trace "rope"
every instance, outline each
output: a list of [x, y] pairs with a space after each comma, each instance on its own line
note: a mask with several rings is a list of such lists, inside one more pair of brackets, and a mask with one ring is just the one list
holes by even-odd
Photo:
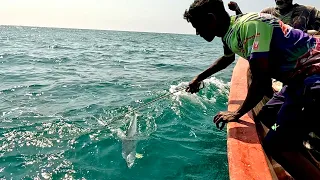
[[[122, 117], [124, 117], [128, 114], [136, 111], [145, 107], [158, 101], [168, 97], [171, 95], [174, 95], [176, 93], [186, 89], [186, 87], [182, 87], [178, 89], [173, 92], [168, 92], [165, 94], [158, 97], [151, 101], [141, 105], [137, 107], [130, 110], [129, 111], [122, 114], [113, 118], [114, 119], [108, 122], [109, 123], [104, 124], [104, 126], [108, 126], [109, 125], [116, 120]], [[202, 82], [202, 86], [200, 86], [199, 90], [204, 88], [204, 84]]]

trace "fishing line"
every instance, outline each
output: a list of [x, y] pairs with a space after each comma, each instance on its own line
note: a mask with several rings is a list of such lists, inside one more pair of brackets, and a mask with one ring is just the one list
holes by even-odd
[[[99, 129], [105, 127], [110, 128], [109, 125], [119, 119], [124, 117], [128, 114], [138, 110], [151, 104], [168, 97], [171, 95], [175, 95], [173, 94], [180, 92], [185, 91], [185, 90], [187, 86], [184, 86], [177, 89], [172, 92], [170, 92], [170, 91], [156, 98], [149, 102], [143, 104], [126, 112], [119, 115], [120, 116], [113, 117], [110, 121], [106, 122], [104, 122], [100, 121], [102, 126], [99, 128], [95, 130], [101, 130], [103, 129]], [[199, 90], [204, 88], [204, 84], [202, 81], [199, 87]], [[80, 135], [82, 135], [87, 134], [92, 132], [87, 132], [83, 134]]]
[[[174, 94], [182, 91], [186, 89], [187, 87], [188, 86], [185, 86], [181, 87], [172, 92], [168, 91], [170, 92], [165, 93], [165, 94], [158, 97], [149, 102], [143, 104], [137, 107], [130, 110], [129, 111], [119, 115], [119, 116], [114, 117], [112, 120], [105, 124], [104, 125], [104, 126], [108, 126], [109, 125], [116, 120], [120, 118], [124, 117], [128, 114], [136, 111], [145, 107], [158, 101], [166, 98], [170, 96], [170, 95], [174, 95]], [[199, 88], [199, 90], [204, 88], [204, 84], [205, 83], [201, 82]]]

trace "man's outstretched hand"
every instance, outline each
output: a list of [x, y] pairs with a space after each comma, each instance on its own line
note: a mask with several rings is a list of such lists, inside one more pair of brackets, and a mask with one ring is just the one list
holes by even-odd
[[194, 79], [191, 81], [186, 89], [186, 92], [195, 93], [199, 92], [201, 84], [201, 81], [198, 81], [196, 77], [195, 79]]

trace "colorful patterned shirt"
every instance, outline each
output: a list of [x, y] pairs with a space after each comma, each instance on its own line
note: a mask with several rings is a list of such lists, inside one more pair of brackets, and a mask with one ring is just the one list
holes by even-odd
[[229, 56], [235, 53], [244, 58], [249, 60], [260, 58], [265, 58], [269, 60], [270, 67], [272, 68], [272, 73], [273, 77], [280, 81], [285, 80], [288, 74], [293, 72], [300, 57], [308, 53], [312, 49], [314, 49], [317, 43], [316, 39], [300, 30], [292, 28], [291, 26], [285, 24], [277, 18], [269, 14], [259, 13], [249, 13], [236, 16], [232, 16], [229, 30], [223, 38], [225, 56]]

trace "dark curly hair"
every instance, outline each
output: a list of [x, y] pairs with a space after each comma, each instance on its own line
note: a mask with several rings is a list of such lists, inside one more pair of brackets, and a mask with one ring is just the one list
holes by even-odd
[[226, 12], [222, 0], [196, 0], [190, 5], [189, 10], [185, 10], [183, 17], [189, 22], [194, 21], [192, 20], [196, 19], [200, 18], [209, 13], [211, 13], [217, 15], [222, 12]]

